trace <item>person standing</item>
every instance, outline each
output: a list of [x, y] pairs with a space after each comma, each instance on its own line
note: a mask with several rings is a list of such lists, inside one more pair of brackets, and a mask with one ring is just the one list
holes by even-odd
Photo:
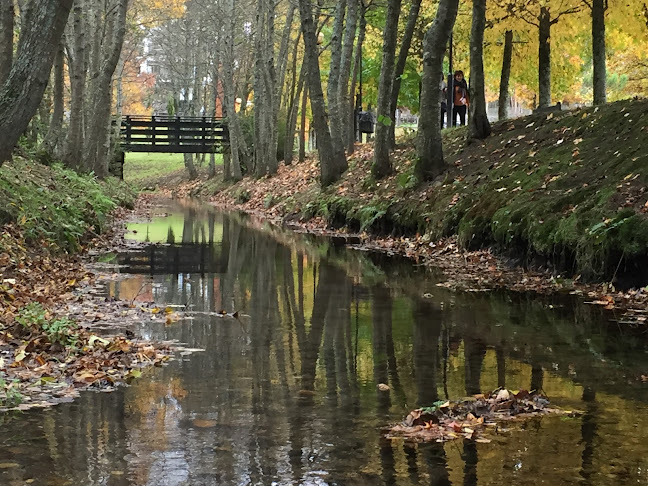
[[446, 103], [447, 95], [447, 85], [444, 79], [444, 75], [442, 73], [439, 87], [440, 93], [439, 92], [440, 100], [440, 128], [443, 129], [447, 111], [447, 101]]
[[469, 105], [469, 98], [468, 87], [464, 77], [463, 71], [459, 70], [454, 72], [453, 87], [453, 100], [452, 123], [455, 127], [457, 123], [457, 114], [459, 117], [460, 125], [466, 125], [466, 116], [467, 108]]

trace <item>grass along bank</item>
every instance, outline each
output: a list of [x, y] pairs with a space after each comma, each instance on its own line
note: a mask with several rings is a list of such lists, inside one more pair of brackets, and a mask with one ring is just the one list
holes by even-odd
[[426, 245], [441, 238], [455, 237], [459, 246], [466, 249], [489, 248], [502, 255], [512, 257], [524, 266], [547, 267], [555, 271], [590, 280], [614, 280], [623, 286], [648, 284], [648, 276], [641, 270], [648, 260], [648, 151], [644, 148], [648, 135], [648, 100], [612, 103], [603, 107], [531, 116], [493, 124], [493, 135], [485, 141], [465, 145], [465, 128], [447, 130], [444, 135], [444, 144], [449, 170], [433, 182], [419, 183], [413, 175], [415, 153], [413, 139], [403, 141], [393, 154], [394, 174], [378, 182], [369, 175], [373, 153], [371, 145], [362, 145], [349, 160], [350, 168], [340, 182], [324, 190], [319, 189], [317, 161], [281, 168], [277, 176], [260, 180], [246, 179], [213, 196], [214, 202], [304, 221], [319, 217], [330, 226], [380, 234], [418, 236], [414, 244]]
[[62, 401], [70, 401], [84, 387], [106, 388], [138, 376], [140, 367], [165, 362], [168, 358], [168, 350], [143, 341], [132, 342], [123, 336], [98, 337], [85, 327], [92, 322], [104, 321], [109, 317], [123, 324], [130, 320], [140, 320], [150, 313], [150, 309], [125, 307], [79, 290], [93, 287], [96, 277], [86, 269], [79, 257], [81, 251], [87, 248], [91, 239], [109, 228], [111, 221], [110, 213], [119, 206], [133, 206], [135, 196], [122, 182], [112, 179], [102, 182], [89, 175], [81, 175], [57, 165], [49, 167], [17, 157], [0, 167], [0, 411], [46, 406]]

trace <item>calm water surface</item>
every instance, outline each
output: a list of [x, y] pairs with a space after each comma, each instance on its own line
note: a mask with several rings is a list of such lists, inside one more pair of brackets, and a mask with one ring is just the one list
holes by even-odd
[[[202, 206], [171, 206], [151, 223], [132, 225], [132, 238], [166, 244], [116, 258], [133, 277], [109, 284], [105, 293], [135, 301], [188, 305], [188, 318], [167, 325], [164, 321], [139, 324], [134, 331], [148, 339], [174, 339], [205, 350], [148, 372], [131, 386], [112, 393], [84, 393], [78, 401], [45, 411], [0, 416], [0, 485], [401, 485], [574, 484], [597, 485], [648, 484], [648, 384], [640, 380], [648, 372], [647, 335], [621, 328], [598, 309], [569, 300], [503, 293], [453, 293], [436, 286], [438, 275], [411, 264], [336, 246], [334, 242], [294, 235], [241, 217], [226, 216]], [[381, 438], [381, 427], [402, 419], [409, 409], [445, 398], [454, 399], [500, 386], [516, 389], [543, 389], [556, 405], [583, 410], [584, 416], [573, 419], [554, 417], [530, 420], [521, 428], [501, 431], [490, 444], [457, 441], [444, 444], [415, 445]], [[221, 310], [241, 312], [240, 320], [215, 315]], [[378, 383], [390, 384], [390, 392], [377, 391]]]

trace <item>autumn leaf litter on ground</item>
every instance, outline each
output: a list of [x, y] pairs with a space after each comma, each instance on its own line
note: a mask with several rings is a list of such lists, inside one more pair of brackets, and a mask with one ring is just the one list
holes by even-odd
[[[184, 356], [203, 350], [186, 348], [179, 342], [150, 342], [139, 338], [128, 328], [135, 323], [162, 320], [168, 325], [184, 317], [184, 309], [176, 306], [158, 306], [152, 303], [121, 301], [107, 296], [101, 285], [115, 276], [98, 273], [91, 263], [78, 256], [57, 256], [49, 252], [46, 245], [28, 247], [18, 229], [6, 224], [1, 235], [0, 278], [0, 412], [45, 407], [72, 400], [83, 390], [110, 391], [141, 376], [145, 368], [164, 365], [176, 355]], [[142, 198], [142, 204], [129, 215], [124, 211], [117, 215], [113, 231], [96, 239], [91, 245], [95, 253], [124, 248], [134, 249], [135, 244], [123, 242], [125, 216], [146, 218], [153, 206], [147, 198]]]
[[571, 417], [579, 416], [582, 412], [549, 407], [550, 403], [546, 396], [538, 392], [531, 392], [524, 390], [512, 391], [502, 387], [485, 394], [479, 394], [456, 401], [438, 401], [428, 407], [412, 410], [401, 423], [390, 426], [384, 432], [385, 437], [392, 440], [403, 440], [417, 442], [443, 442], [459, 439], [466, 439], [481, 443], [488, 443], [497, 435], [504, 425], [549, 415], [557, 415]]

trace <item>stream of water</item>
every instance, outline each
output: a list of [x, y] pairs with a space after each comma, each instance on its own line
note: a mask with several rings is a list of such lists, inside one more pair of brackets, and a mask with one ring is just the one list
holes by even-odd
[[[571, 299], [499, 292], [455, 293], [437, 286], [439, 274], [401, 260], [337, 246], [334, 241], [293, 234], [249, 218], [223, 214], [206, 206], [169, 204], [151, 223], [132, 224], [129, 237], [152, 243], [145, 251], [114, 256], [121, 271], [132, 275], [106, 286], [106, 295], [161, 305], [186, 305], [186, 317], [170, 323], [164, 319], [138, 324], [133, 332], [148, 339], [176, 340], [203, 351], [180, 357], [167, 366], [146, 371], [141, 379], [112, 393], [84, 393], [77, 401], [47, 410], [0, 416], [0, 485], [407, 485], [574, 484], [597, 485], [648, 484], [648, 385], [640, 378], [648, 373], [648, 335], [619, 327], [605, 311]], [[503, 428], [486, 444], [459, 440], [443, 444], [415, 444], [383, 438], [382, 427], [401, 421], [410, 409], [442, 399], [456, 399], [500, 386], [516, 389], [542, 389], [555, 405], [585, 412], [578, 418], [548, 417], [531, 419], [521, 427]], [[238, 319], [218, 315], [221, 310], [240, 313]], [[379, 383], [389, 384], [390, 391], [379, 391]]]

